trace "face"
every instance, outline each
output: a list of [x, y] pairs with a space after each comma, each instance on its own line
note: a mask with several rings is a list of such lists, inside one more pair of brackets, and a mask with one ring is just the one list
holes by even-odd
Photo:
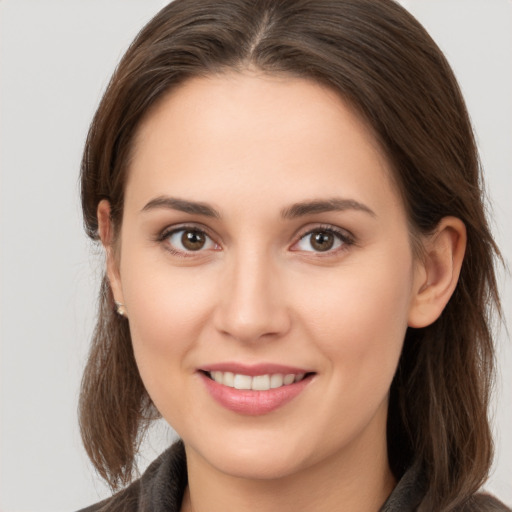
[[384, 446], [388, 394], [421, 279], [413, 257], [405, 210], [391, 178], [391, 171], [369, 130], [356, 114], [331, 90], [305, 80], [247, 73], [192, 79], [166, 97], [140, 126], [126, 186], [125, 206], [116, 261], [110, 261], [109, 274], [116, 299], [125, 304], [137, 364], [147, 390], [159, 411], [185, 441], [187, 452], [227, 474], [259, 478], [286, 476], [318, 464], [372, 456]]

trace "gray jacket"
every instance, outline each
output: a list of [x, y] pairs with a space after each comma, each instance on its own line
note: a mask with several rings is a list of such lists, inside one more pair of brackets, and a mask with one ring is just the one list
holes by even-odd
[[[141, 477], [119, 493], [108, 499], [79, 511], [80, 512], [179, 512], [184, 492], [187, 485], [187, 473], [185, 452], [183, 442], [177, 442], [152, 463]], [[425, 487], [421, 472], [418, 466], [413, 466], [403, 476], [389, 497], [381, 508], [379, 512], [411, 512], [425, 510], [420, 505], [425, 492]], [[493, 497], [479, 493], [473, 497], [460, 512], [512, 512], [504, 505]]]

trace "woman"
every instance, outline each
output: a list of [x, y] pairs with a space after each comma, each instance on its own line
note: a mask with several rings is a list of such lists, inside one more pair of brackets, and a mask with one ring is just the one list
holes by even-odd
[[507, 510], [496, 499], [476, 493], [488, 474], [493, 451], [486, 410], [493, 372], [493, 348], [488, 315], [489, 304], [499, 307], [493, 263], [497, 251], [483, 214], [478, 157], [466, 109], [453, 74], [437, 46], [411, 16], [392, 1], [235, 0], [223, 2], [177, 0], [162, 10], [140, 33], [117, 68], [90, 129], [82, 165], [82, 199], [87, 233], [105, 246], [107, 263], [97, 327], [83, 382], [80, 424], [86, 449], [98, 472], [115, 488], [130, 482], [138, 441], [151, 419], [162, 414], [183, 440], [164, 453], [143, 476], [109, 500], [86, 510], [367, 510]]

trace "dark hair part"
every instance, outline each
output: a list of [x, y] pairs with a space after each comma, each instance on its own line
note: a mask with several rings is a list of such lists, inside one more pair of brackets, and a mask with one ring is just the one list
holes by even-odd
[[[124, 185], [134, 136], [142, 119], [164, 94], [191, 77], [250, 68], [312, 79], [334, 89], [359, 112], [374, 132], [388, 158], [408, 213], [412, 236], [433, 231], [444, 216], [460, 217], [467, 229], [467, 248], [458, 286], [438, 321], [423, 329], [409, 329], [390, 395], [388, 427], [389, 461], [397, 478], [416, 460], [423, 465], [428, 486], [421, 510], [452, 510], [463, 505], [485, 480], [493, 455], [487, 411], [493, 375], [494, 355], [490, 318], [493, 307], [500, 311], [493, 260], [499, 255], [485, 218], [480, 166], [470, 121], [457, 82], [444, 56], [420, 24], [393, 0], [176, 0], [162, 10], [138, 35], [115, 71], [90, 128], [84, 152], [81, 175], [83, 212], [88, 236], [98, 240], [97, 205], [102, 198], [110, 200], [113, 229], [118, 230], [122, 222]], [[83, 380], [80, 408], [81, 431], [87, 452], [99, 472], [114, 488], [129, 481], [140, 436], [154, 412], [135, 365], [127, 321], [113, 313], [113, 299], [108, 282], [104, 280], [101, 291], [98, 323]]]

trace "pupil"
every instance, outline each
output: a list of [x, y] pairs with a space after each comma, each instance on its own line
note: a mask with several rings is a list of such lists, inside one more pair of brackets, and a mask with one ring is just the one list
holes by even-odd
[[334, 238], [331, 233], [323, 232], [317, 232], [313, 237], [312, 241], [312, 245], [316, 250], [321, 251], [326, 251], [332, 248], [334, 244]]
[[199, 232], [193, 231], [185, 231], [182, 236], [182, 244], [187, 250], [196, 251], [200, 249], [204, 246], [205, 242], [205, 238], [203, 234]]

